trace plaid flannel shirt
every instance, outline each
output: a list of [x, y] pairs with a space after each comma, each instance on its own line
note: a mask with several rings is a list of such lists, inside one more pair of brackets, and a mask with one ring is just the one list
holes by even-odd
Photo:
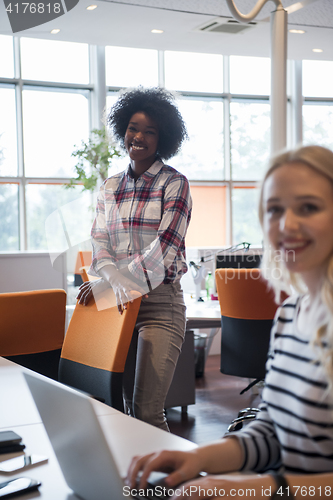
[[121, 269], [127, 266], [136, 281], [146, 282], [148, 277], [152, 287], [162, 283], [170, 283], [180, 279], [187, 271], [185, 251], [185, 236], [190, 221], [192, 204], [188, 181], [186, 177], [170, 166], [164, 165], [162, 161], [158, 160], [135, 181], [130, 174], [131, 168], [106, 180], [101, 187], [97, 203], [96, 215], [91, 231], [93, 251], [91, 270], [97, 275], [102, 267], [111, 264]]

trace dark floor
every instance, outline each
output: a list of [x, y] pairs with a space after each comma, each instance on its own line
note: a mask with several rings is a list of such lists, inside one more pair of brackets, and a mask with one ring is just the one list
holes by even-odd
[[248, 385], [248, 379], [224, 375], [219, 371], [220, 355], [214, 355], [207, 358], [205, 369], [204, 376], [196, 379], [196, 404], [188, 406], [188, 414], [182, 417], [181, 408], [170, 409], [166, 412], [169, 426], [171, 432], [199, 444], [204, 443], [221, 438], [224, 434], [232, 419], [236, 417], [239, 410], [249, 406], [257, 406], [260, 400], [259, 396], [253, 394], [251, 390], [242, 395], [238, 394]]

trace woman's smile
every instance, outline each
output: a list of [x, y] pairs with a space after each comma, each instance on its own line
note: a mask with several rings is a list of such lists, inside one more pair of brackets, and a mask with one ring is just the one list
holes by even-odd
[[152, 120], [145, 112], [137, 112], [131, 117], [126, 131], [124, 140], [125, 146], [129, 154], [131, 161], [131, 165], [134, 172], [140, 175], [150, 167], [155, 162], [159, 138], [158, 127], [154, 120]]
[[296, 162], [282, 165], [272, 172], [265, 182], [264, 189], [264, 230], [268, 236], [270, 243], [275, 250], [279, 250], [289, 272], [300, 273], [305, 281], [311, 282], [314, 277], [322, 273], [333, 251], [333, 187], [329, 179], [303, 163]]

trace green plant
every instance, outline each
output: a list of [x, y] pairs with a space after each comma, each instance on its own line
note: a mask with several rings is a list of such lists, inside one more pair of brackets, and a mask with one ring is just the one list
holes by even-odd
[[93, 129], [90, 137], [87, 142], [82, 141], [81, 148], [75, 150], [72, 154], [72, 156], [78, 159], [76, 165], [74, 166], [77, 176], [71, 179], [69, 183], [64, 186], [67, 188], [71, 188], [79, 183], [83, 183], [83, 190], [87, 190], [94, 191], [98, 181], [103, 181], [107, 179], [108, 175], [108, 171], [111, 166], [113, 158], [122, 156], [121, 152], [117, 150], [115, 146], [111, 142], [105, 128], [101, 129]]

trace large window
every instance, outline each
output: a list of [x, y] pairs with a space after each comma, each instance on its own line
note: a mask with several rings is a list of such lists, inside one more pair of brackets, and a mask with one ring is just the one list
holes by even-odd
[[14, 76], [14, 67], [13, 44], [13, 38], [10, 36], [0, 35], [0, 52], [1, 56], [0, 73], [0, 77], [13, 78]]
[[158, 52], [155, 50], [107, 46], [105, 54], [106, 66], [106, 85], [121, 88], [128, 87], [132, 87], [140, 85], [149, 87], [158, 85]]
[[270, 107], [268, 103], [256, 103], [244, 101], [233, 101], [230, 106], [231, 122], [230, 132], [231, 144], [231, 154], [232, 176], [233, 180], [260, 180], [268, 160], [270, 151]]
[[[266, 166], [270, 150], [270, 60], [266, 58], [246, 57], [122, 47], [107, 47], [102, 50], [91, 50], [87, 44], [25, 38], [14, 44], [12, 36], [0, 36], [0, 251], [31, 250], [47, 250], [51, 240], [52, 248], [75, 245], [86, 235], [91, 223], [93, 202], [82, 198], [80, 186], [68, 191], [63, 186], [74, 174], [72, 153], [88, 136], [91, 129], [101, 125], [101, 112], [93, 108], [105, 100], [107, 109], [111, 107], [121, 89], [140, 85], [165, 87], [177, 93], [180, 110], [187, 125], [189, 137], [178, 156], [167, 161], [190, 179], [193, 201], [193, 214], [187, 240], [188, 247], [221, 246], [247, 241], [253, 244], [261, 244], [262, 236], [257, 217], [258, 183]], [[304, 144], [317, 143], [333, 149], [333, 63], [325, 61], [303, 61], [303, 140]], [[116, 159], [111, 175], [127, 167], [127, 158]], [[105, 72], [89, 70], [105, 64]]]
[[189, 140], [185, 142], [179, 155], [172, 159], [172, 165], [187, 176], [189, 180], [224, 180], [224, 167], [223, 114], [223, 100], [191, 98], [184, 99], [179, 100], [179, 108], [186, 123], [188, 131]]
[[233, 239], [236, 244], [244, 241], [251, 243], [262, 244], [261, 235], [261, 231], [258, 218], [258, 189], [253, 187], [235, 187], [232, 191], [232, 197], [233, 215], [232, 219], [233, 227]]
[[307, 102], [303, 107], [303, 130], [304, 144], [316, 144], [333, 149], [333, 102], [329, 104], [327, 103], [311, 103]]
[[[90, 227], [92, 222], [89, 212], [89, 201], [84, 206], [80, 203], [81, 191], [80, 186], [73, 189], [64, 189], [62, 185], [50, 184], [31, 184], [27, 184], [26, 191], [27, 222], [28, 246], [29, 250], [38, 250], [45, 249], [57, 251], [66, 250], [71, 246], [85, 241], [89, 236], [89, 230], [81, 232], [81, 228], [85, 228], [88, 219]], [[74, 236], [73, 231], [82, 234], [82, 239], [78, 241]]]
[[72, 43], [49, 40], [43, 40], [28, 38], [21, 38], [20, 42], [21, 48], [21, 68], [22, 78], [26, 80], [34, 80], [80, 84], [85, 84], [89, 83], [89, 69], [88, 48], [88, 44]]
[[230, 92], [234, 94], [268, 95], [270, 92], [270, 59], [266, 58], [238, 56], [230, 56]]
[[223, 59], [222, 55], [210, 54], [190, 53], [167, 51], [165, 53], [165, 87], [172, 90], [200, 92], [219, 93], [223, 93]]
[[303, 62], [302, 83], [304, 100], [303, 111], [303, 141], [305, 145], [316, 144], [333, 149], [333, 89], [332, 85], [333, 75], [333, 61], [321, 61], [305, 60]]
[[17, 140], [16, 129], [17, 131], [16, 116], [15, 87], [13, 86], [0, 86], [0, 110], [1, 108], [0, 117], [0, 176], [16, 176], [18, 172], [17, 155]]
[[324, 98], [326, 97], [333, 98], [333, 88], [332, 84], [333, 78], [333, 61], [325, 61], [305, 60], [302, 65], [303, 69], [303, 80], [302, 84], [303, 90], [303, 95], [307, 97], [313, 97]]
[[[92, 86], [89, 77], [89, 46], [85, 44], [21, 38], [20, 43], [13, 46], [13, 37], [0, 37], [1, 58], [5, 58], [0, 70], [0, 222], [1, 235], [0, 251], [29, 250], [48, 250], [45, 226], [47, 219], [52, 212], [79, 196], [78, 189], [68, 191], [62, 185], [74, 175], [74, 159], [71, 155], [75, 148], [88, 138], [91, 120], [90, 111]], [[79, 226], [82, 212], [71, 215]], [[14, 66], [16, 70], [14, 79]]]
[[19, 239], [19, 222], [18, 184], [0, 183], [0, 250], [5, 252], [16, 251], [20, 250]]
[[24, 89], [23, 95], [24, 164], [26, 176], [33, 177], [71, 177], [75, 160], [71, 155], [75, 145], [79, 146], [82, 140], [87, 140], [89, 133], [88, 94], [79, 92], [58, 92], [33, 89]]

